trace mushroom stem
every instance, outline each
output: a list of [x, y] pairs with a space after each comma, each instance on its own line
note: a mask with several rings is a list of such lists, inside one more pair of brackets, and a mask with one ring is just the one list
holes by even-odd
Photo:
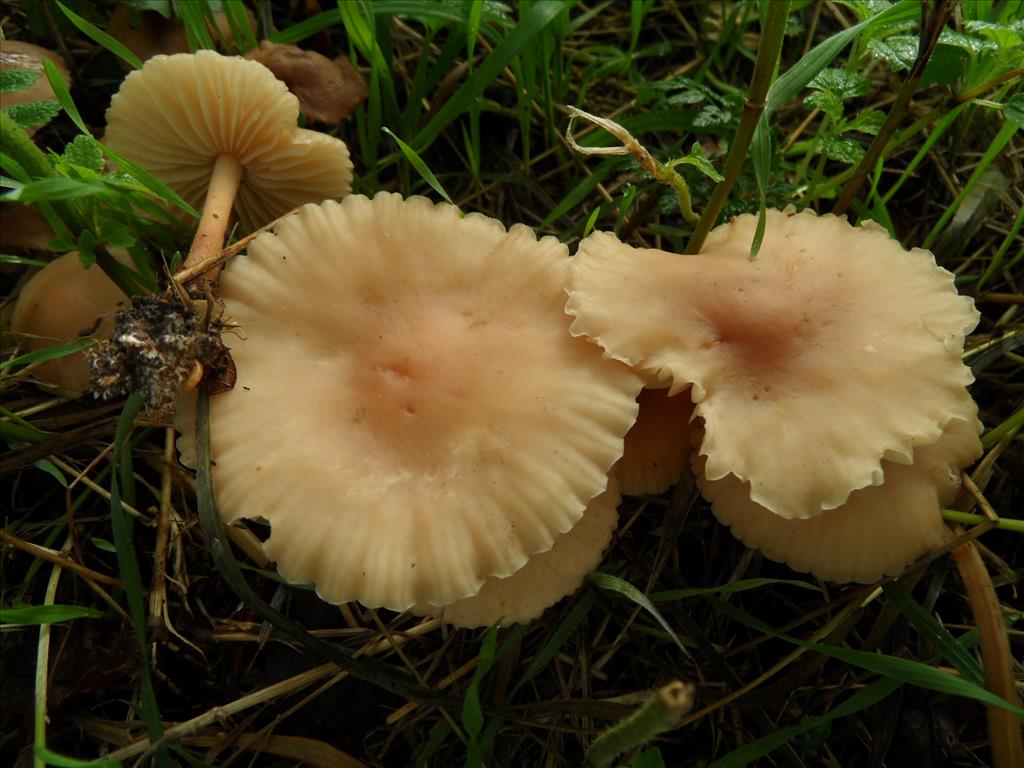
[[[242, 178], [243, 167], [233, 155], [225, 153], [217, 156], [196, 234], [184, 264], [186, 268], [202, 262], [218, 253], [223, 248], [233, 203]], [[209, 280], [213, 279], [212, 270], [203, 276]]]

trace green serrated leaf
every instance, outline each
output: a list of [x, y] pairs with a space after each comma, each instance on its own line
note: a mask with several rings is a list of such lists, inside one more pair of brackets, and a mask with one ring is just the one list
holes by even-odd
[[1024, 93], [1018, 92], [1011, 97], [1003, 106], [1003, 114], [1006, 120], [1020, 128], [1024, 127]]
[[0, 608], [0, 623], [5, 624], [40, 625], [72, 620], [82, 618], [100, 618], [103, 614], [98, 610], [72, 605], [41, 605], [39, 606], [28, 606], [13, 608]]
[[104, 166], [104, 158], [98, 142], [92, 137], [81, 134], [65, 147], [63, 158], [69, 163], [89, 170], [98, 173], [102, 171]]
[[819, 146], [820, 152], [832, 160], [853, 165], [859, 162], [865, 154], [865, 148], [859, 143], [852, 139], [837, 137], [823, 137]]
[[10, 93], [25, 90], [35, 84], [41, 78], [41, 72], [37, 70], [18, 68], [10, 68], [0, 71], [0, 93]]
[[705, 155], [702, 147], [699, 142], [694, 142], [688, 155], [687, 155], [669, 165], [682, 164], [693, 166], [715, 182], [720, 182], [724, 178], [712, 164]]
[[841, 100], [845, 100], [862, 96], [866, 94], [871, 84], [871, 80], [867, 77], [856, 72], [849, 72], [843, 69], [829, 67], [822, 70], [808, 83], [808, 87], [816, 90], [823, 91], [833, 94]]
[[696, 128], [702, 128], [721, 127], [729, 125], [734, 120], [734, 114], [730, 111], [718, 106], [714, 104], [709, 104], [704, 106], [693, 120], [693, 126]]
[[60, 106], [56, 101], [48, 100], [39, 100], [5, 107], [4, 110], [15, 123], [24, 128], [42, 125], [53, 119], [60, 111]]
[[875, 57], [887, 62], [894, 72], [908, 70], [914, 63], [918, 54], [919, 41], [917, 37], [912, 35], [894, 35], [884, 39], [875, 39], [868, 42], [868, 49]]
[[939, 37], [939, 43], [961, 49], [974, 56], [976, 56], [984, 51], [999, 49], [995, 42], [971, 35], [949, 28], [944, 28]]
[[834, 120], [838, 120], [842, 116], [843, 110], [842, 99], [834, 93], [827, 91], [815, 91], [807, 96], [804, 100], [805, 106], [811, 109], [819, 109]]
[[872, 109], [868, 109], [857, 113], [854, 117], [846, 122], [843, 127], [843, 131], [855, 131], [871, 135], [876, 135], [886, 120], [886, 115], [881, 111]]

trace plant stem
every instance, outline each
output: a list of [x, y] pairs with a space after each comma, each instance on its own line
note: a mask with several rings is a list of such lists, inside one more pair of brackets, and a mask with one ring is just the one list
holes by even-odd
[[[986, 684], [989, 691], [1015, 705], [1021, 701], [1015, 689], [1013, 662], [1002, 611], [990, 577], [982, 561], [974, 541], [969, 541], [951, 551], [965, 587], [978, 629]], [[1024, 746], [1020, 724], [1013, 712], [996, 705], [987, 705], [988, 728], [994, 768], [1018, 768], [1024, 764]]]
[[585, 764], [590, 768], [605, 768], [613, 763], [616, 757], [627, 750], [644, 743], [679, 724], [680, 719], [692, 709], [694, 702], [694, 687], [676, 680], [660, 688], [633, 714], [613, 726], [599, 737], [586, 753]]
[[[183, 266], [187, 268], [214, 256], [222, 250], [233, 204], [242, 177], [243, 167], [233, 155], [224, 153], [217, 156], [197, 231], [190, 250]], [[204, 275], [205, 280], [214, 281], [216, 273], [212, 271]]]
[[765, 106], [765, 99], [772, 82], [781, 51], [790, 4], [789, 0], [767, 3], [767, 11], [763, 26], [754, 73], [745, 101], [740, 123], [731, 143], [723, 172], [724, 180], [716, 186], [686, 247], [686, 253], [698, 253], [707, 235], [716, 222], [735, 183], [745, 160], [758, 123]]
[[[955, 510], [943, 509], [942, 512], [943, 519], [948, 522], [957, 523], [965, 525], [981, 525], [989, 522], [989, 518], [982, 515]], [[1000, 517], [995, 528], [1024, 534], [1024, 520], [1010, 518]]]
[[877, 133], [857, 167], [853, 176], [840, 195], [832, 210], [832, 214], [843, 215], [862, 186], [868, 174], [875, 166], [894, 132], [905, 117], [910, 100], [916, 91], [918, 84], [947, 20], [955, 7], [954, 0], [938, 0], [933, 13], [926, 18], [928, 3], [922, 3], [922, 19], [918, 55], [891, 108], [882, 127]]

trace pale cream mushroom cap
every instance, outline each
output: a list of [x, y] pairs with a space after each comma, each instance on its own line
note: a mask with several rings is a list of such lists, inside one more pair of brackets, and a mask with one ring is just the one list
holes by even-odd
[[[55, 100], [56, 96], [48, 80], [43, 67], [43, 60], [49, 60], [55, 65], [66, 85], [71, 86], [71, 76], [63, 60], [57, 53], [33, 44], [14, 40], [2, 39], [0, 43], [0, 71], [14, 68], [34, 71], [40, 74], [39, 79], [27, 89], [11, 92], [0, 92], [0, 110], [14, 105], [43, 100]], [[32, 136], [42, 125], [34, 125], [25, 130]]]
[[[125, 295], [96, 264], [85, 270], [77, 252], [70, 252], [56, 258], [29, 279], [19, 292], [11, 322], [12, 329], [25, 352], [76, 342], [91, 337], [105, 337], [113, 329], [114, 315], [118, 306], [130, 302]], [[62, 394], [77, 397], [90, 390], [90, 367], [83, 351], [40, 364], [34, 372], [36, 380], [52, 385]]]
[[337, 138], [298, 128], [299, 107], [297, 98], [261, 64], [204, 50], [193, 54], [158, 55], [127, 76], [106, 114], [108, 125], [104, 140], [110, 147], [158, 177], [198, 210], [202, 207], [216, 159], [221, 153], [232, 156], [245, 168], [234, 206], [242, 229], [248, 233], [301, 204], [342, 197], [351, 189], [352, 165], [346, 145]]
[[749, 486], [732, 475], [713, 481], [702, 477], [707, 457], [695, 455], [694, 466], [703, 495], [712, 503], [714, 515], [750, 548], [761, 550], [766, 557], [829, 581], [870, 583], [886, 576], [894, 576], [949, 539], [949, 531], [942, 518], [940, 504], [949, 503], [959, 486], [959, 470], [980, 456], [979, 423], [975, 414], [950, 422], [936, 443], [914, 449], [914, 465], [883, 461], [884, 483], [852, 492], [844, 505], [809, 519], [784, 519], [750, 500]]
[[621, 498], [615, 480], [611, 479], [607, 490], [590, 501], [581, 519], [567, 532], [560, 535], [549, 550], [533, 555], [522, 568], [504, 578], [491, 577], [486, 580], [478, 593], [443, 607], [416, 605], [411, 610], [415, 615], [441, 617], [445, 622], [461, 628], [488, 627], [500, 620], [505, 625], [528, 622], [538, 617], [547, 609], [579, 588], [587, 575], [596, 569], [610, 543], [618, 521], [618, 505]]
[[691, 421], [694, 408], [688, 389], [670, 398], [668, 389], [643, 388], [638, 398], [638, 418], [625, 437], [623, 457], [614, 466], [613, 473], [619, 482], [621, 492], [626, 495], [659, 494], [674, 485], [689, 464], [691, 450], [690, 437], [694, 427]]
[[477, 592], [486, 578], [509, 576], [578, 521], [589, 500], [606, 489], [609, 468], [622, 453], [623, 436], [635, 419], [639, 378], [625, 367], [603, 359], [597, 347], [570, 336], [563, 308], [567, 248], [518, 224], [508, 231], [496, 220], [419, 199], [381, 193], [371, 200], [361, 196], [304, 208], [252, 242], [248, 253], [232, 261], [220, 279], [227, 319], [240, 325], [244, 338], [228, 341], [239, 375], [233, 391], [210, 399], [215, 485], [223, 518], [264, 517], [272, 526], [266, 550], [290, 582], [314, 582], [323, 599], [403, 610], [417, 603], [445, 605]]
[[670, 382], [673, 393], [692, 383], [697, 416], [704, 418], [708, 478], [718, 479], [730, 474], [750, 482], [752, 499], [783, 517], [807, 518], [843, 504], [852, 490], [882, 482], [882, 459], [909, 462], [914, 446], [931, 444], [961, 408], [972, 373], [959, 360], [965, 336], [979, 320], [970, 298], [958, 296], [950, 273], [936, 266], [932, 253], [918, 249], [907, 252], [876, 225], [853, 227], [840, 217], [769, 210], [763, 246], [755, 262], [747, 258], [757, 218], [747, 214], [711, 232], [702, 254], [681, 256], [650, 249], [633, 249], [606, 233], [595, 233], [582, 241], [571, 272], [568, 311], [576, 317], [572, 331], [601, 345], [609, 356], [633, 366], [650, 381]]

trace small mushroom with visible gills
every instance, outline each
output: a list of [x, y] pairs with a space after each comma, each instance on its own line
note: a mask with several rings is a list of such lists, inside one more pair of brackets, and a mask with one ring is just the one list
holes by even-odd
[[934, 443], [951, 421], [962, 417], [967, 385], [974, 378], [960, 359], [965, 337], [979, 321], [971, 299], [957, 295], [951, 274], [937, 266], [931, 253], [917, 248], [907, 252], [878, 225], [850, 226], [843, 218], [790, 211], [768, 211], [764, 239], [756, 261], [748, 259], [757, 217], [743, 215], [711, 232], [700, 255], [681, 255], [626, 246], [611, 235], [596, 232], [581, 242], [571, 270], [567, 310], [575, 317], [573, 332], [600, 345], [608, 355], [633, 367], [655, 385], [670, 385], [671, 394], [691, 385], [696, 417], [703, 419], [705, 433], [700, 449], [709, 481], [731, 476], [749, 484], [751, 500], [785, 518], [809, 518], [844, 504], [852, 491], [884, 482], [883, 461], [910, 463], [916, 447]]
[[[12, 330], [25, 353], [107, 335], [113, 327], [114, 315], [118, 307], [129, 302], [127, 297], [95, 263], [87, 269], [83, 266], [77, 252], [70, 252], [56, 258], [31, 277], [21, 288], [11, 320]], [[77, 352], [41, 364], [33, 371], [37, 381], [55, 388], [58, 393], [77, 398], [90, 390], [90, 368], [84, 352]]]
[[[570, 336], [563, 295], [569, 256], [564, 245], [518, 224], [507, 230], [499, 221], [421, 199], [381, 192], [372, 199], [358, 196], [306, 206], [257, 239], [223, 271], [220, 287], [227, 314], [244, 335], [230, 344], [238, 375], [235, 389], [210, 399], [212, 471], [222, 518], [262, 517], [272, 525], [266, 551], [289, 582], [313, 582], [324, 600], [403, 610], [417, 604], [444, 606], [478, 592], [487, 579], [508, 577], [577, 523], [589, 501], [607, 489], [609, 469], [622, 453], [623, 437], [635, 419], [640, 381], [626, 366], [604, 359], [598, 347]], [[182, 455], [189, 455], [195, 439], [187, 431], [181, 438]], [[184, 407], [178, 423], [189, 422]]]
[[242, 229], [248, 232], [269, 222], [301, 204], [344, 196], [351, 187], [352, 166], [346, 145], [339, 139], [298, 127], [299, 106], [296, 97], [262, 64], [205, 50], [197, 53], [154, 57], [126, 77], [107, 112], [108, 125], [104, 140], [111, 148], [157, 176], [203, 214], [185, 266], [202, 263], [222, 250], [233, 208]]

